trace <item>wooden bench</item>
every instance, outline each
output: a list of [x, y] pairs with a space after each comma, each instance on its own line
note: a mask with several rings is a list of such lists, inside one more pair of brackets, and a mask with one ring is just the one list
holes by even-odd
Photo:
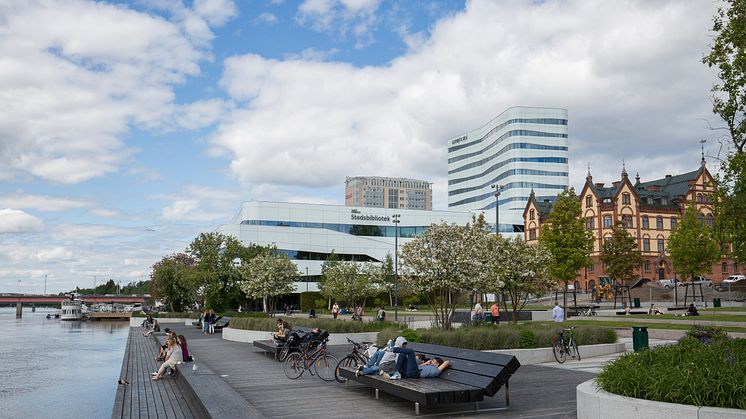
[[221, 317], [213, 324], [213, 328], [216, 330], [221, 330], [229, 325], [231, 318], [227, 317]]
[[687, 310], [688, 308], [688, 306], [680, 306], [676, 307], [667, 307], [666, 310], [669, 311], [680, 311]]
[[[633, 310], [628, 313], [631, 315], [645, 315], [649, 313], [646, 311], [642, 311], [638, 310], [638, 311]], [[619, 315], [627, 315], [627, 312], [623, 311], [616, 311], [616, 314]]]
[[422, 353], [431, 358], [436, 356], [450, 361], [450, 366], [436, 378], [426, 378], [391, 380], [377, 375], [357, 376], [355, 367], [340, 367], [340, 376], [349, 380], [353, 380], [373, 388], [377, 399], [380, 391], [414, 402], [415, 412], [418, 416], [420, 406], [436, 406], [445, 404], [470, 402], [475, 404], [478, 411], [478, 402], [484, 400], [484, 396], [493, 397], [504, 385], [506, 406], [500, 410], [506, 409], [510, 406], [509, 389], [509, 379], [521, 365], [513, 355], [493, 353], [421, 343], [409, 343], [408, 347], [418, 353]]

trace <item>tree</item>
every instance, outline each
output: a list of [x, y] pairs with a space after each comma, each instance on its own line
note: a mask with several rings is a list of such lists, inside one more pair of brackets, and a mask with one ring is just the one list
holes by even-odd
[[152, 295], [155, 299], [162, 299], [170, 311], [182, 311], [189, 308], [196, 298], [196, 292], [197, 286], [195, 272], [195, 260], [189, 255], [182, 253], [167, 256], [153, 265], [150, 284]]
[[635, 279], [635, 269], [639, 268], [643, 260], [637, 244], [635, 238], [631, 236], [622, 223], [619, 222], [612, 227], [612, 234], [610, 240], [605, 240], [601, 255], [601, 260], [605, 263], [607, 272], [613, 279], [622, 283]]
[[720, 256], [719, 247], [715, 239], [711, 228], [698, 219], [698, 212], [694, 204], [690, 204], [686, 209], [681, 221], [669, 237], [668, 248], [675, 270], [687, 278], [693, 278], [711, 270], [712, 265]]
[[484, 218], [481, 216], [465, 227], [447, 223], [433, 224], [421, 235], [404, 245], [400, 253], [400, 261], [404, 270], [403, 282], [407, 283], [415, 290], [423, 294], [434, 314], [436, 325], [446, 330], [451, 328], [451, 319], [460, 295], [465, 292], [476, 290], [484, 282], [486, 265], [485, 260], [490, 257], [487, 252], [487, 235]]
[[715, 83], [712, 88], [713, 111], [725, 122], [727, 133], [726, 138], [730, 140], [722, 166], [723, 172], [717, 179], [717, 192], [713, 201], [717, 216], [717, 225], [721, 243], [731, 243], [734, 257], [741, 262], [746, 262], [746, 177], [746, 156], [744, 152], [746, 145], [746, 79], [746, 13], [746, 2], [739, 0], [726, 0], [728, 7], [718, 9], [717, 15], [713, 19], [713, 31], [716, 35], [710, 51], [702, 60], [710, 67], [717, 67], [720, 83]]
[[383, 275], [383, 271], [380, 267], [368, 266], [364, 268], [356, 262], [334, 262], [326, 267], [324, 274], [325, 280], [319, 284], [320, 290], [323, 295], [329, 298], [358, 307], [365, 307], [366, 299], [377, 292], [378, 288], [375, 282]]
[[490, 235], [488, 239], [488, 247], [491, 257], [487, 266], [488, 276], [494, 280], [487, 286], [487, 290], [501, 295], [503, 309], [507, 314], [508, 310], [507, 300], [511, 301], [513, 315], [511, 320], [517, 324], [518, 318], [517, 314], [527, 303], [531, 295], [543, 294], [555, 284], [549, 277], [547, 268], [551, 261], [551, 254], [541, 244], [535, 245], [528, 244], [519, 237], [512, 239], [505, 239], [497, 235]]
[[239, 287], [249, 298], [262, 298], [263, 311], [273, 316], [275, 312], [277, 298], [293, 292], [293, 282], [299, 278], [300, 274], [296, 266], [287, 255], [266, 253], [255, 257], [240, 268], [241, 280]]
[[563, 306], [567, 308], [567, 294], [568, 282], [574, 279], [577, 275], [578, 270], [591, 265], [590, 253], [593, 247], [593, 236], [586, 228], [584, 219], [582, 215], [580, 202], [576, 195], [573, 187], [559, 194], [550, 214], [548, 224], [542, 227], [539, 240], [552, 255], [552, 261], [549, 266], [549, 275], [563, 283]]
[[253, 245], [246, 248], [239, 240], [232, 236], [227, 236], [220, 233], [202, 233], [188, 245], [186, 252], [196, 260], [196, 273], [200, 291], [204, 299], [204, 305], [218, 311], [231, 307], [238, 307], [244, 295], [239, 286], [240, 276], [238, 267], [249, 262], [256, 255], [268, 252], [269, 248]]

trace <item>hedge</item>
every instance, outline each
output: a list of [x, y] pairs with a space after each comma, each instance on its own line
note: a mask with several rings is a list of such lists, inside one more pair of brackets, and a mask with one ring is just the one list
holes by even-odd
[[[396, 323], [386, 321], [382, 322], [365, 322], [341, 320], [337, 320], [326, 318], [309, 319], [305, 318], [283, 317], [292, 327], [296, 326], [305, 327], [317, 327], [332, 333], [353, 333], [379, 331], [383, 329], [396, 327]], [[238, 329], [264, 331], [275, 331], [277, 318], [255, 318], [245, 317], [243, 318], [236, 318], [231, 320], [230, 327]]]

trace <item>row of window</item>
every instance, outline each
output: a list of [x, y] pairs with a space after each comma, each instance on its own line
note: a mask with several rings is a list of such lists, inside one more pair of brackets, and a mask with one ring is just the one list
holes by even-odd
[[[548, 133], [536, 131], [518, 130], [514, 130], [506, 133], [496, 139], [491, 144], [484, 148], [473, 152], [453, 157], [448, 159], [449, 164], [453, 163], [483, 154], [497, 145], [504, 140], [511, 137], [518, 136], [550, 137], [553, 138], [567, 138], [567, 134]], [[511, 149], [527, 149], [550, 150], [562, 150], [566, 151], [568, 147], [553, 146], [530, 143], [515, 143], [506, 146], [496, 154], [500, 154]]]
[[[467, 177], [454, 179], [449, 181], [449, 185], [456, 184], [482, 177], [508, 164], [519, 162], [542, 163], [556, 163], [567, 164], [568, 160], [567, 158], [555, 157], [533, 157], [529, 158], [522, 157], [518, 158], [513, 158], [504, 160], [495, 164], [478, 174], [469, 176]], [[448, 174], [451, 174], [450, 170]]]
[[[503, 191], [514, 188], [523, 188], [527, 189], [531, 188], [538, 189], [551, 189], [564, 190], [568, 187], [564, 185], [546, 184], [531, 182], [512, 182], [503, 186]], [[487, 193], [464, 199], [448, 205], [453, 206], [462, 205], [468, 203], [480, 201], [494, 196], [494, 192], [489, 192]]]
[[[331, 255], [330, 253], [316, 252], [302, 251], [282, 249], [277, 249], [275, 252], [287, 255], [292, 260], [303, 260], [326, 261]], [[343, 261], [368, 262], [381, 262], [381, 261], [364, 254], [352, 254], [334, 253], [338, 260]]]
[[[529, 198], [524, 196], [520, 196], [516, 197], [512, 197], [503, 199], [500, 199], [500, 205], [504, 205], [505, 203], [512, 202], [520, 201], [527, 202]], [[552, 200], [556, 199], [556, 195], [552, 196], [535, 196], [536, 200], [540, 202], [547, 200]], [[496, 203], [493, 199], [489, 204], [479, 209], [480, 210], [487, 210], [495, 208]], [[525, 206], [518, 208], [511, 208], [511, 210], [524, 212]]]
[[[634, 228], [634, 215], [621, 215], [620, 220], [623, 226], [627, 228]], [[704, 215], [700, 213], [697, 217], [700, 222], [711, 227], [714, 225], [714, 218], [712, 214]], [[610, 214], [603, 216], [603, 228], [612, 228], [613, 224], [613, 218]], [[650, 216], [645, 215], [641, 217], [641, 228], [645, 230], [650, 229]], [[588, 230], [594, 230], [596, 216], [586, 217], [586, 225]], [[664, 230], [664, 218], [660, 216], [655, 217], [656, 225], [656, 230]], [[677, 217], [670, 217], [670, 230], [676, 229], [677, 225]]]
[[[648, 259], [643, 260], [643, 272], [652, 272], [652, 262]], [[721, 272], [725, 274], [729, 274], [729, 264], [726, 262], [722, 262], [721, 267]], [[738, 274], [740, 266], [737, 262], [733, 262], [732, 266], [733, 274]], [[588, 268], [588, 272], [594, 272], [594, 265], [592, 265]], [[712, 271], [709, 272], [712, 273]]]
[[[265, 220], [243, 220], [240, 224], [249, 225], [284, 227], [326, 229], [342, 233], [359, 236], [382, 237], [395, 237], [396, 233], [395, 226], [366, 225], [350, 224], [322, 223]], [[398, 227], [398, 237], [407, 238], [412, 238], [423, 233], [427, 230], [428, 226], [414, 226], [410, 227]]]
[[509, 125], [517, 123], [531, 123], [538, 124], [561, 125], [567, 125], [567, 119], [539, 118], [517, 118], [515, 119], [511, 119], [498, 125], [478, 139], [467, 143], [459, 144], [448, 148], [448, 153], [453, 152], [480, 143], [486, 138], [503, 128], [507, 127]]
[[449, 191], [448, 195], [453, 196], [478, 190], [488, 187], [507, 177], [517, 175], [551, 176], [564, 177], [568, 176], [568, 172], [558, 172], [528, 169], [514, 169], [510, 170], [507, 170], [496, 177], [477, 186], [457, 189]]
[[[668, 201], [666, 197], [652, 198], [654, 197], [645, 197], [642, 202], [653, 205], [657, 199], [659, 205], [667, 205]], [[631, 197], [629, 193], [622, 193], [622, 205], [631, 205]], [[586, 207], [591, 208], [593, 207], [593, 195], [586, 195]], [[612, 200], [609, 196], [602, 199], [602, 204], [611, 204]]]
[[[535, 149], [559, 151], [567, 151], [567, 147], [563, 146], [545, 146], [528, 143], [514, 143], [506, 146], [490, 156], [464, 165], [451, 170], [447, 173], [451, 174], [460, 172], [477, 167], [479, 167], [491, 161], [496, 159], [501, 155], [512, 149]], [[468, 156], [468, 157], [472, 157], [476, 155], [483, 155], [483, 152], [478, 152]], [[459, 157], [457, 158], [449, 159], [449, 163], [454, 159], [463, 160]]]

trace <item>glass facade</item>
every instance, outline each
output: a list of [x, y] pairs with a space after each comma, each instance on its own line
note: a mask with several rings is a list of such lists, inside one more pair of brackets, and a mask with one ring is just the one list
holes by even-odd
[[[358, 236], [381, 237], [395, 237], [396, 233], [395, 226], [391, 225], [382, 226], [374, 225], [345, 224], [282, 221], [264, 220], [243, 220], [240, 224], [249, 225], [280, 227], [312, 228], [317, 229], [325, 229], [347, 234]], [[427, 230], [428, 226], [411, 226], [407, 227], [399, 227], [398, 237], [403, 238], [413, 238], [423, 233]]]

